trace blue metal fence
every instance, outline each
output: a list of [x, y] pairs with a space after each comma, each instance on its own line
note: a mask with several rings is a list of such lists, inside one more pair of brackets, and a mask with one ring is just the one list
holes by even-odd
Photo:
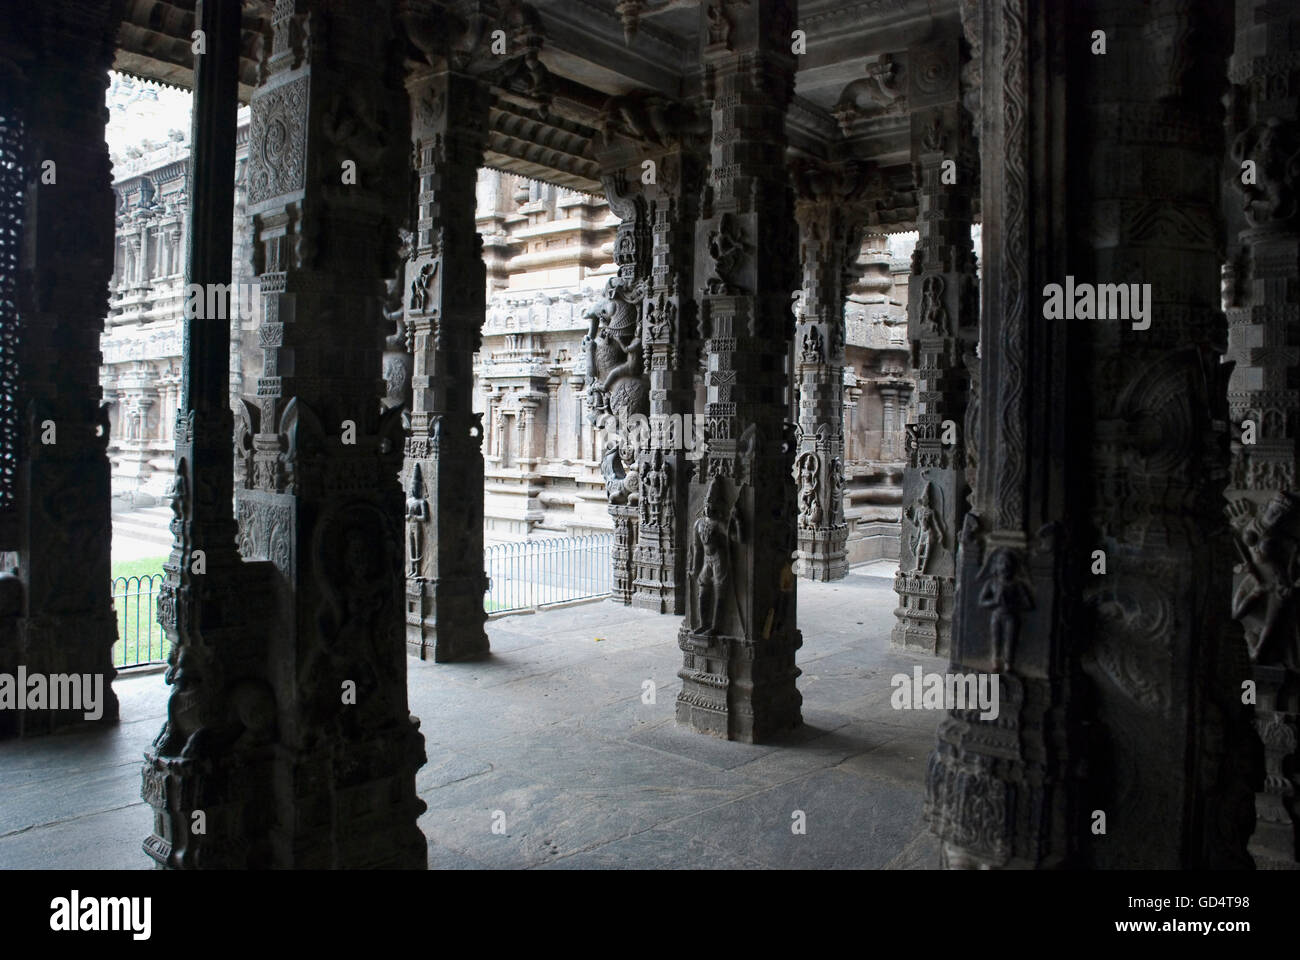
[[596, 534], [584, 536], [523, 541], [493, 545], [485, 548], [485, 566], [491, 584], [485, 598], [485, 609], [490, 613], [535, 609], [556, 603], [607, 596], [612, 590], [612, 560], [613, 534]]
[[117, 577], [112, 581], [112, 596], [117, 619], [118, 639], [113, 651], [113, 663], [115, 667], [122, 667], [164, 662], [169, 652], [169, 642], [161, 626], [157, 621], [157, 604], [159, 591], [166, 577], [160, 573], [143, 576]]

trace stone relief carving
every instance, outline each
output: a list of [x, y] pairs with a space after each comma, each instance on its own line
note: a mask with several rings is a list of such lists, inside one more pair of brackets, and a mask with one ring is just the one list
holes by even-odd
[[822, 336], [817, 324], [810, 324], [803, 338], [801, 348], [801, 358], [804, 363], [821, 364], [825, 362], [825, 350]]
[[995, 669], [1000, 672], [1008, 670], [1013, 662], [1021, 615], [1035, 607], [1031, 588], [1020, 573], [1020, 562], [1009, 548], [997, 548], [989, 554], [979, 579], [982, 584], [979, 597], [979, 606], [989, 611], [989, 632], [993, 645]]
[[640, 515], [642, 524], [671, 528], [672, 523], [673, 505], [672, 466], [664, 462], [662, 450], [656, 450], [653, 457], [639, 481], [639, 499]]
[[937, 274], [926, 277], [922, 286], [921, 324], [924, 337], [947, 337], [952, 335], [947, 309], [943, 299], [945, 284], [944, 278]]
[[1262, 664], [1282, 664], [1294, 672], [1300, 672], [1300, 619], [1297, 615], [1296, 601], [1300, 594], [1300, 543], [1285, 530], [1296, 509], [1295, 497], [1281, 490], [1256, 514], [1254, 502], [1244, 499], [1233, 500], [1227, 508], [1241, 562], [1234, 568], [1240, 579], [1232, 599], [1231, 615], [1243, 625], [1251, 659]]
[[405, 513], [407, 529], [407, 543], [408, 577], [418, 577], [421, 573], [421, 567], [424, 555], [425, 528], [430, 518], [429, 505], [425, 496], [421, 464], [416, 463], [413, 468], [409, 495], [406, 501]]
[[607, 285], [605, 300], [584, 315], [588, 322], [588, 332], [583, 342], [587, 357], [588, 419], [597, 423], [603, 414], [612, 414], [623, 422], [634, 413], [646, 414], [649, 408], [649, 388], [644, 369], [639, 306], [646, 293], [643, 285], [632, 286], [621, 278], [612, 278]]
[[1300, 178], [1300, 130], [1294, 122], [1270, 117], [1239, 133], [1232, 145], [1232, 155], [1238, 165], [1247, 160], [1255, 162], [1256, 183], [1244, 184], [1241, 176], [1232, 176], [1231, 181], [1242, 194], [1242, 208], [1250, 225], [1256, 227], [1291, 221], [1297, 214], [1296, 186]]
[[736, 219], [730, 212], [721, 214], [717, 227], [709, 232], [707, 250], [711, 263], [710, 274], [706, 282], [706, 293], [711, 294], [728, 294], [736, 292], [734, 274], [746, 257], [746, 245], [743, 232]]
[[739, 597], [733, 595], [736, 586], [733, 581], [733, 544], [744, 543], [743, 525], [737, 503], [733, 504], [730, 516], [724, 521], [726, 494], [724, 480], [716, 476], [709, 482], [701, 510], [693, 525], [688, 554], [688, 573], [694, 584], [693, 596], [692, 625], [697, 632], [712, 636], [724, 631], [727, 599], [731, 597], [739, 609]]
[[610, 504], [615, 505], [627, 504], [630, 497], [638, 491], [638, 479], [635, 470], [629, 471], [625, 468], [618, 441], [610, 439], [606, 444], [602, 455], [601, 472], [604, 479], [607, 499]]
[[1174, 693], [1168, 682], [1174, 655], [1167, 636], [1174, 623], [1173, 603], [1166, 591], [1153, 583], [1136, 582], [1108, 584], [1103, 588], [1086, 596], [1086, 602], [1094, 610], [1097, 632], [1091, 655], [1106, 677], [1131, 701], [1156, 714], [1165, 715], [1173, 702]]
[[801, 528], [816, 528], [822, 524], [823, 512], [820, 500], [820, 458], [815, 452], [807, 452], [798, 458], [799, 492], [799, 501], [798, 523]]
[[935, 496], [933, 483], [927, 480], [920, 494], [911, 506], [906, 508], [904, 514], [910, 525], [913, 573], [927, 573], [932, 548], [943, 549], [946, 545], [946, 533], [941, 515], [934, 503]]
[[253, 204], [300, 189], [305, 181], [305, 151], [308, 78], [304, 76], [266, 93], [253, 113], [250, 129], [250, 144], [248, 178], [248, 204]]

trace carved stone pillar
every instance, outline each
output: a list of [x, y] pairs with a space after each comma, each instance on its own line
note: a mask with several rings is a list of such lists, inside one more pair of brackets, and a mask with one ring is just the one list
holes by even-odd
[[598, 454], [616, 534], [611, 554], [613, 569], [612, 598], [629, 605], [635, 591], [634, 551], [637, 540], [639, 476], [637, 458], [638, 448], [648, 440], [637, 424], [649, 414], [649, 379], [645, 374], [645, 352], [641, 310], [648, 291], [650, 224], [645, 197], [633, 187], [624, 171], [615, 170], [602, 176], [611, 209], [620, 219], [615, 242], [615, 260], [619, 274], [608, 282], [603, 300], [584, 315], [590, 324], [584, 342], [588, 379], [588, 419], [599, 427], [605, 422], [616, 431]]
[[[80, 709], [34, 708], [2, 712], [0, 735], [32, 735], [84, 724], [115, 722], [118, 712], [111, 655], [117, 632], [110, 594], [110, 512], [109, 421], [99, 382], [100, 341], [114, 259], [114, 199], [105, 134], [104, 92], [122, 6], [116, 3], [55, 2], [8, 9], [0, 49], [0, 110], [5, 122], [0, 139], [4, 192], [0, 238], [0, 271], [8, 288], [0, 297], [0, 458], [0, 550], [16, 553], [18, 579], [4, 582], [4, 636], [0, 636], [0, 672], [12, 675], [22, 665], [29, 675], [78, 674], [89, 678]], [[97, 705], [87, 703], [97, 687], [101, 692]]]
[[800, 163], [793, 172], [802, 274], [802, 314], [795, 332], [795, 377], [797, 382], [799, 443], [795, 466], [798, 489], [798, 573], [813, 580], [838, 580], [848, 573], [847, 542], [848, 529], [844, 514], [845, 461], [843, 388], [845, 355], [844, 302], [850, 287], [866, 221], [865, 213], [846, 203], [847, 171]]
[[1257, 0], [1237, 7], [1236, 44], [1230, 67], [1232, 89], [1224, 208], [1235, 242], [1230, 245], [1225, 302], [1229, 324], [1227, 357], [1235, 362], [1228, 389], [1233, 445], [1228, 512], [1238, 542], [1232, 613], [1244, 628], [1257, 690], [1256, 723], [1265, 751], [1265, 781], [1257, 800], [1257, 825], [1250, 847], [1258, 868], [1300, 869], [1300, 616], [1294, 587], [1300, 555], [1300, 502], [1296, 474], [1297, 436], [1300, 429], [1300, 398], [1294, 388], [1300, 357], [1295, 331], [1300, 302], [1300, 173], [1295, 160], [1300, 144], [1296, 97], [1300, 82], [1300, 8]]
[[967, 506], [964, 424], [969, 388], [964, 358], [973, 355], [978, 333], [978, 289], [975, 258], [970, 241], [971, 205], [979, 184], [971, 117], [959, 103], [959, 38], [953, 36], [909, 52], [912, 156], [918, 195], [918, 241], [914, 250], [908, 298], [908, 333], [917, 381], [916, 422], [907, 425], [907, 464], [904, 471], [899, 571], [893, 584], [899, 599], [891, 641], [894, 646], [940, 655], [950, 653], [958, 535]]
[[[483, 492], [482, 415], [473, 411], [473, 354], [480, 348], [486, 301], [482, 241], [476, 230], [476, 183], [487, 133], [488, 101], [480, 81], [443, 64], [414, 68], [407, 77], [419, 184], [417, 229], [407, 270], [406, 325], [414, 339], [413, 408], [403, 476], [407, 492], [408, 561], [406, 630], [408, 651], [422, 659], [450, 662], [482, 656], [489, 651], [484, 600], [487, 583], [483, 560]], [[520, 442], [514, 444], [519, 460], [528, 455]]]
[[[397, 232], [406, 204], [407, 105], [387, 63], [397, 54], [390, 2], [357, 7], [305, 0], [277, 3], [261, 83], [253, 93], [248, 201], [263, 308], [263, 367], [256, 407], [239, 403], [235, 446], [243, 461], [237, 498], [239, 549], [246, 562], [228, 569], [228, 546], [237, 540], [230, 514], [231, 418], [227, 406], [229, 328], [225, 323], [186, 322], [184, 415], [178, 420], [173, 552], [159, 614], [176, 646], [168, 678], [175, 684], [166, 724], [146, 762], [144, 795], [156, 809], [156, 830], [145, 849], [167, 867], [424, 867], [427, 846], [415, 823], [424, 806], [415, 793], [415, 772], [424, 761], [423, 740], [407, 708], [402, 630], [402, 497], [396, 480], [400, 422], [381, 412], [384, 279], [396, 269]], [[198, 15], [209, 49], [197, 62], [189, 281], [229, 281], [240, 10], [238, 5], [204, 3]], [[207, 552], [206, 573], [195, 562], [198, 548]]]
[[[648, 426], [636, 446], [637, 510], [631, 556], [633, 604], [662, 613], [682, 614], [685, 609], [685, 561], [687, 488], [696, 451], [691, 448], [698, 433], [692, 420], [694, 392], [691, 380], [697, 348], [693, 291], [694, 233], [703, 164], [696, 147], [682, 143], [700, 124], [700, 118], [679, 104], [664, 104], [664, 113], [671, 118], [671, 126], [656, 132], [670, 147], [651, 147], [629, 139], [621, 153], [622, 166], [607, 179], [621, 215], [626, 214], [622, 233], [641, 248], [619, 262], [632, 264], [641, 355], [642, 379], [649, 392], [646, 406], [628, 405], [629, 414], [648, 414]], [[652, 166], [654, 183], [641, 182], [647, 160]]]
[[[1245, 646], [1228, 617], [1231, 560], [1221, 498], [1227, 465], [1225, 373], [1217, 354], [1226, 332], [1217, 303], [1222, 226], [1216, 211], [1216, 184], [1223, 143], [1219, 107], [1224, 64], [1222, 9], [1211, 5], [1052, 4], [1009, 0], [982, 6], [982, 133], [983, 297], [980, 346], [979, 466], [973, 504], [960, 532], [951, 671], [997, 674], [998, 715], [953, 709], [941, 723], [927, 778], [926, 811], [950, 867], [1215, 868], [1249, 866], [1246, 844], [1255, 812], [1247, 778], [1251, 732], [1241, 704]], [[1123, 294], [1080, 287], [1063, 313], [1060, 294], [1075, 283], [1124, 285]], [[1088, 39], [1097, 28], [1106, 32], [1107, 54], [1092, 54]]]
[[790, 292], [795, 288], [793, 200], [785, 165], [785, 112], [793, 93], [793, 60], [789, 40], [795, 12], [785, 0], [754, 0], [746, 4], [719, 1], [702, 4], [700, 33], [711, 104], [712, 165], [697, 233], [696, 283], [702, 282], [700, 323], [705, 342], [707, 396], [705, 457], [691, 484], [688, 577], [692, 587], [686, 620], [678, 635], [684, 658], [676, 719], [697, 731], [748, 742], [759, 742], [802, 723], [795, 654], [802, 641], [796, 625], [796, 579], [792, 567], [795, 548], [794, 429], [786, 424], [787, 359], [794, 326]]

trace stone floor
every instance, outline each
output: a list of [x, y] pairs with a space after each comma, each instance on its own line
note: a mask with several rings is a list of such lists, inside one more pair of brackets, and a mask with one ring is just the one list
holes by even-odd
[[[918, 665], [942, 671], [947, 664], [888, 651], [896, 595], [874, 564], [835, 584], [799, 583], [804, 728], [780, 743], [758, 746], [727, 742], [678, 729], [673, 718], [680, 654], [675, 641], [679, 620], [603, 602], [490, 621], [491, 659], [449, 666], [409, 661], [411, 709], [421, 718], [430, 762], [417, 774], [418, 791], [430, 808], [419, 822], [429, 842], [430, 868], [923, 868], [937, 866], [937, 848], [921, 821], [924, 771], [938, 718], [934, 712], [892, 710], [890, 677]], [[150, 828], [149, 810], [139, 798], [141, 754], [160, 728], [167, 692], [159, 672], [118, 679], [122, 722], [111, 730], [0, 744], [0, 868], [144, 868], [150, 865], [139, 845]], [[642, 702], [647, 681], [654, 681], [654, 703]], [[795, 834], [796, 811], [802, 811], [807, 833]]]

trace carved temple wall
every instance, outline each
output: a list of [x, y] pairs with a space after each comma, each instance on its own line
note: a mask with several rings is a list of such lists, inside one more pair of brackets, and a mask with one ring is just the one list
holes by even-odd
[[[588, 311], [600, 307], [606, 282], [614, 273], [615, 218], [606, 199], [492, 169], [478, 169], [476, 219], [488, 278], [483, 343], [474, 360], [474, 409], [484, 416], [485, 534], [492, 541], [612, 530], [601, 469], [601, 436], [588, 418], [584, 347]], [[126, 505], [164, 502], [170, 477], [175, 415], [179, 404], [184, 251], [188, 233], [184, 169], [189, 157], [188, 134], [118, 160], [116, 254], [102, 353], [101, 381], [109, 407], [114, 494]], [[914, 401], [905, 325], [911, 243], [908, 234], [869, 233], [864, 237], [845, 297], [843, 386], [846, 555], [848, 563], [897, 556], [905, 430]], [[254, 292], [242, 299], [243, 315], [232, 321], [231, 394], [255, 398], [262, 302], [253, 289], [252, 248], [246, 220], [248, 115], [241, 110], [237, 145], [234, 279]], [[396, 368], [409, 389], [409, 357]]]

